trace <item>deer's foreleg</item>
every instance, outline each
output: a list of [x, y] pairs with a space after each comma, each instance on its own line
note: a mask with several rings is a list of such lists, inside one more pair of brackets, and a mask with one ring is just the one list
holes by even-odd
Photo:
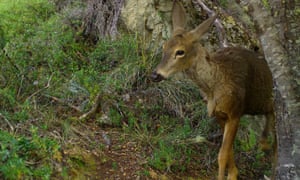
[[234, 157], [233, 146], [234, 138], [235, 138], [239, 123], [239, 118], [228, 118], [226, 122], [225, 122], [223, 138], [222, 145], [219, 152], [218, 157], [219, 171], [218, 180], [224, 180], [225, 178], [225, 173], [226, 167], [228, 164], [228, 179], [232, 180], [236, 180], [237, 178], [238, 172], [237, 168], [235, 164]]

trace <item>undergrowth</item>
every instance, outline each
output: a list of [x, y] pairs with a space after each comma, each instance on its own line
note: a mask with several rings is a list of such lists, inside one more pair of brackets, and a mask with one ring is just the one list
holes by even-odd
[[[54, 4], [45, 0], [10, 1], [5, 0], [0, 2], [0, 32], [1, 36], [0, 71], [0, 141], [0, 178], [9, 179], [48, 179], [52, 177], [65, 178], [74, 172], [73, 168], [85, 165], [81, 157], [71, 158], [61, 156], [70, 145], [71, 140], [75, 133], [74, 127], [79, 127], [86, 122], [77, 118], [88, 110], [94, 105], [97, 94], [101, 94], [101, 109], [92, 120], [97, 122], [100, 127], [109, 125], [118, 128], [125, 134], [129, 134], [145, 151], [146, 163], [144, 168], [152, 168], [164, 173], [184, 172], [193, 169], [205, 174], [207, 169], [213, 172], [216, 168], [216, 161], [220, 138], [209, 143], [205, 140], [210, 134], [218, 129], [206, 115], [205, 106], [196, 87], [190, 82], [181, 78], [176, 78], [157, 84], [151, 82], [148, 77], [160, 59], [159, 48], [150, 51], [143, 48], [145, 44], [137, 34], [122, 34], [116, 40], [102, 39], [96, 44], [89, 44], [81, 34], [64, 21], [65, 14], [56, 12]], [[263, 161], [261, 152], [257, 153], [253, 151], [257, 144], [255, 140], [257, 134], [251, 129], [245, 128], [249, 134], [244, 133], [245, 138], [237, 140], [237, 149], [248, 153], [249, 157], [255, 154], [252, 166], [265, 167], [258, 162]], [[247, 127], [247, 123], [242, 126]]]

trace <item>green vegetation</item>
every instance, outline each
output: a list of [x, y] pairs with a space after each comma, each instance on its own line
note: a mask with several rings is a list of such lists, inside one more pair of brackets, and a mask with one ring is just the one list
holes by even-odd
[[262, 3], [264, 7], [268, 10], [272, 9], [271, 8], [268, 0], [262, 0]]
[[[60, 145], [55, 141], [46, 137], [39, 137], [37, 127], [31, 127], [29, 137], [21, 136], [15, 136], [7, 132], [0, 132], [1, 149], [0, 150], [1, 161], [0, 162], [0, 171], [3, 175], [5, 179], [25, 179], [31, 177], [35, 178], [50, 179], [52, 172], [52, 167], [51, 161], [61, 156], [59, 151]], [[39, 164], [35, 165], [38, 160]]]
[[226, 8], [228, 5], [228, 1], [226, 0], [220, 0], [219, 2], [221, 6], [222, 7]]
[[[92, 128], [111, 126], [118, 129], [122, 133], [118, 141], [135, 141], [146, 161], [142, 166], [146, 169], [153, 169], [163, 173], [184, 172], [188, 169], [194, 169], [201, 173], [206, 169], [212, 170], [211, 175], [215, 175], [217, 153], [220, 139], [209, 143], [199, 144], [199, 137], [208, 137], [213, 132], [218, 129], [206, 115], [205, 104], [200, 101], [201, 97], [196, 87], [189, 82], [175, 79], [156, 84], [149, 81], [148, 76], [160, 58], [159, 54], [144, 49], [145, 43], [135, 34], [122, 34], [116, 40], [102, 39], [96, 44], [91, 44], [84, 39], [80, 32], [64, 21], [65, 16], [64, 12], [56, 12], [55, 6], [51, 1], [43, 0], [10, 1], [2, 0], [0, 4], [0, 48], [0, 108], [0, 179], [42, 179], [74, 177], [93, 176], [87, 169], [97, 172], [96, 166], [108, 162], [109, 158], [102, 154], [106, 143], [95, 141], [102, 138], [97, 136], [94, 141], [88, 138], [99, 132]], [[261, 163], [262, 159], [261, 152], [255, 155], [256, 135], [252, 129], [245, 128], [242, 138], [237, 140], [237, 148], [248, 153], [249, 157], [256, 156], [256, 161], [252, 162], [253, 166], [264, 167]], [[91, 119], [79, 120], [78, 116], [90, 110], [99, 92], [101, 96], [101, 112]], [[114, 160], [111, 165], [113, 170], [121, 169], [118, 162]], [[95, 151], [101, 156], [96, 161], [91, 151]], [[146, 170], [141, 170], [140, 174], [147, 176], [152, 174]], [[95, 122], [96, 126], [87, 126], [91, 121]], [[108, 118], [108, 123], [103, 121], [104, 117]], [[252, 169], [243, 174], [251, 173]], [[247, 127], [246, 122], [242, 127]]]

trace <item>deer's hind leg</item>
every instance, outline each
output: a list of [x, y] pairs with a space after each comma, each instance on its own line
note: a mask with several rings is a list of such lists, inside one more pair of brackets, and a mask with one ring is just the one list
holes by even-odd
[[[275, 115], [273, 111], [272, 112], [265, 114], [266, 121], [265, 124], [261, 137], [260, 142], [260, 148], [264, 151], [269, 151], [273, 149], [276, 151], [277, 145], [277, 141], [275, 129]], [[273, 146], [273, 148], [268, 142], [268, 137], [271, 131], [272, 134]]]
[[[266, 119], [266, 123], [263, 131], [262, 134], [260, 142], [260, 148], [264, 151], [273, 151], [272, 155], [273, 157], [272, 169], [273, 173], [271, 174], [275, 175], [276, 168], [277, 162], [277, 139], [276, 130], [275, 115], [273, 111], [265, 115]], [[273, 140], [272, 147], [268, 142], [268, 136], [270, 133], [271, 132], [272, 134], [272, 142]], [[275, 179], [273, 176], [271, 179]]]

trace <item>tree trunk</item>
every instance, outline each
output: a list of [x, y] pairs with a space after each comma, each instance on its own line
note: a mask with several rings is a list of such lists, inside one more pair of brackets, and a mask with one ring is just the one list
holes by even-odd
[[248, 0], [247, 2], [249, 6], [249, 15], [253, 18], [264, 53], [274, 77], [276, 88], [279, 93], [276, 97], [276, 110], [278, 150], [278, 158], [276, 172], [276, 179], [300, 179], [300, 105], [299, 100], [296, 93], [299, 86], [297, 83], [297, 70], [299, 70], [297, 66], [294, 66], [294, 71], [291, 65], [293, 60], [297, 65], [299, 62], [299, 34], [297, 39], [296, 33], [299, 33], [299, 26], [296, 22], [299, 18], [293, 22], [287, 22], [287, 16], [292, 14], [297, 15], [296, 10], [297, 7], [293, 9], [288, 9], [287, 4], [291, 3], [291, 1], [287, 3], [276, 0], [270, 1], [270, 4], [262, 4], [262, 1], [256, 0]]
[[96, 43], [100, 38], [105, 37], [109, 37], [113, 39], [116, 37], [117, 33], [117, 26], [118, 20], [120, 15], [124, 0], [112, 0], [108, 1], [104, 0], [89, 0], [87, 5], [86, 14], [83, 25], [84, 27], [84, 35]]

